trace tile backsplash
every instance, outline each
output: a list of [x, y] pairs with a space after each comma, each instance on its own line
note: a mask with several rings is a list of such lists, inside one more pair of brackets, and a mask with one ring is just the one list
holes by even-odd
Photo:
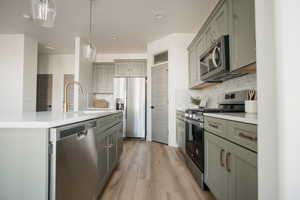
[[218, 102], [221, 100], [225, 93], [230, 92], [251, 89], [255, 89], [255, 91], [257, 87], [256, 80], [256, 74], [249, 74], [251, 75], [246, 75], [241, 77], [229, 80], [215, 86], [206, 89], [200, 90], [198, 90], [176, 91], [176, 105], [177, 109], [184, 109], [189, 108], [193, 105], [190, 104], [190, 96], [195, 97], [206, 98], [208, 99], [207, 103], [207, 107], [212, 108], [217, 108], [218, 106]]

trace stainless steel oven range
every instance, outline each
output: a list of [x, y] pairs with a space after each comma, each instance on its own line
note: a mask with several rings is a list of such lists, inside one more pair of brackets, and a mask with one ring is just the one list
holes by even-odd
[[228, 93], [224, 94], [222, 101], [219, 104], [218, 108], [209, 108], [189, 109], [185, 111], [186, 135], [186, 147], [187, 159], [187, 163], [193, 175], [198, 183], [203, 190], [204, 188], [204, 173], [205, 167], [204, 169], [205, 164], [204, 155], [204, 136], [205, 138], [204, 129], [204, 113], [229, 112], [244, 112], [245, 110], [244, 104], [244, 100], [246, 100], [247, 94], [247, 90], [241, 91]]

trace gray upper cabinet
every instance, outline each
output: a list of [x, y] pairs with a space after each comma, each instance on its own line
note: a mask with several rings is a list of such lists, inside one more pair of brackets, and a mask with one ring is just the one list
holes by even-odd
[[231, 70], [235, 70], [241, 67], [243, 67], [255, 62], [256, 62], [256, 49], [255, 26], [255, 6], [254, 0], [230, 0], [230, 9], [231, 13], [230, 20], [231, 29], [230, 33], [231, 65]]
[[115, 68], [114, 64], [110, 63], [100, 63], [102, 64], [98, 64], [94, 65], [93, 82], [94, 93], [113, 93], [113, 80], [115, 72]]
[[192, 47], [189, 51], [189, 86], [190, 88], [193, 87], [196, 83], [198, 79], [197, 60], [197, 54], [196, 47]]
[[[190, 45], [188, 49], [189, 55], [189, 83], [190, 88], [194, 88], [203, 83], [200, 76], [200, 56], [211, 46], [212, 46], [217, 39], [224, 35], [229, 35], [230, 45], [230, 70], [232, 71], [256, 62], [255, 21], [254, 0], [220, 0]], [[195, 56], [195, 47], [197, 52]]]
[[217, 40], [221, 36], [229, 34], [229, 10], [228, 1], [225, 1], [224, 3], [216, 13], [211, 23], [212, 25], [212, 36], [214, 40]]
[[116, 60], [115, 66], [116, 64], [115, 75], [117, 77], [146, 77], [147, 72], [146, 61], [144, 60]]

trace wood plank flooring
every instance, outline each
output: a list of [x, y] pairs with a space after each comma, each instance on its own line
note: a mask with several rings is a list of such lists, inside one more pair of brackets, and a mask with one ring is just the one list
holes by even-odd
[[181, 153], [175, 148], [156, 143], [140, 141], [124, 141], [124, 149], [119, 166], [115, 171], [103, 192], [99, 200], [215, 200], [208, 192], [201, 191], [185, 164]]

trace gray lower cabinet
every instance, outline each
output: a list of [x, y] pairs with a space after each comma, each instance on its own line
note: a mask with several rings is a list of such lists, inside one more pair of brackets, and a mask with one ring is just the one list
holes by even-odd
[[215, 196], [219, 200], [254, 200], [258, 199], [257, 182], [257, 155], [256, 153], [242, 147], [217, 136], [205, 131], [205, 182]]
[[228, 200], [258, 200], [258, 187], [257, 182], [258, 184], [257, 173], [257, 154], [232, 143], [229, 143], [227, 147], [228, 147], [227, 155], [228, 165], [228, 194]]
[[228, 190], [227, 187], [227, 172], [225, 168], [225, 162], [224, 158], [227, 150], [227, 145], [226, 141], [216, 136], [212, 135], [207, 132], [205, 132], [205, 182], [215, 196], [218, 200], [226, 200]]
[[96, 135], [97, 146], [98, 162], [97, 167], [98, 165], [98, 186], [99, 190], [105, 185], [106, 181], [108, 178], [109, 173], [108, 158], [107, 138], [106, 136], [104, 137], [103, 137], [99, 134]]
[[123, 140], [121, 135], [123, 123], [120, 121], [121, 117], [119, 117], [120, 114], [115, 115], [104, 118], [97, 120], [97, 124], [103, 124], [104, 123], [112, 125], [105, 129], [101, 128], [104, 126], [98, 126], [96, 129], [96, 133], [95, 135], [96, 139], [96, 143], [98, 158], [98, 164], [97, 162], [98, 170], [98, 184], [97, 189], [98, 189], [97, 193], [100, 194], [111, 174], [117, 165], [119, 159], [122, 152], [122, 144]]
[[185, 123], [184, 121], [180, 119], [176, 119], [176, 137], [178, 146], [182, 152], [185, 152]]

